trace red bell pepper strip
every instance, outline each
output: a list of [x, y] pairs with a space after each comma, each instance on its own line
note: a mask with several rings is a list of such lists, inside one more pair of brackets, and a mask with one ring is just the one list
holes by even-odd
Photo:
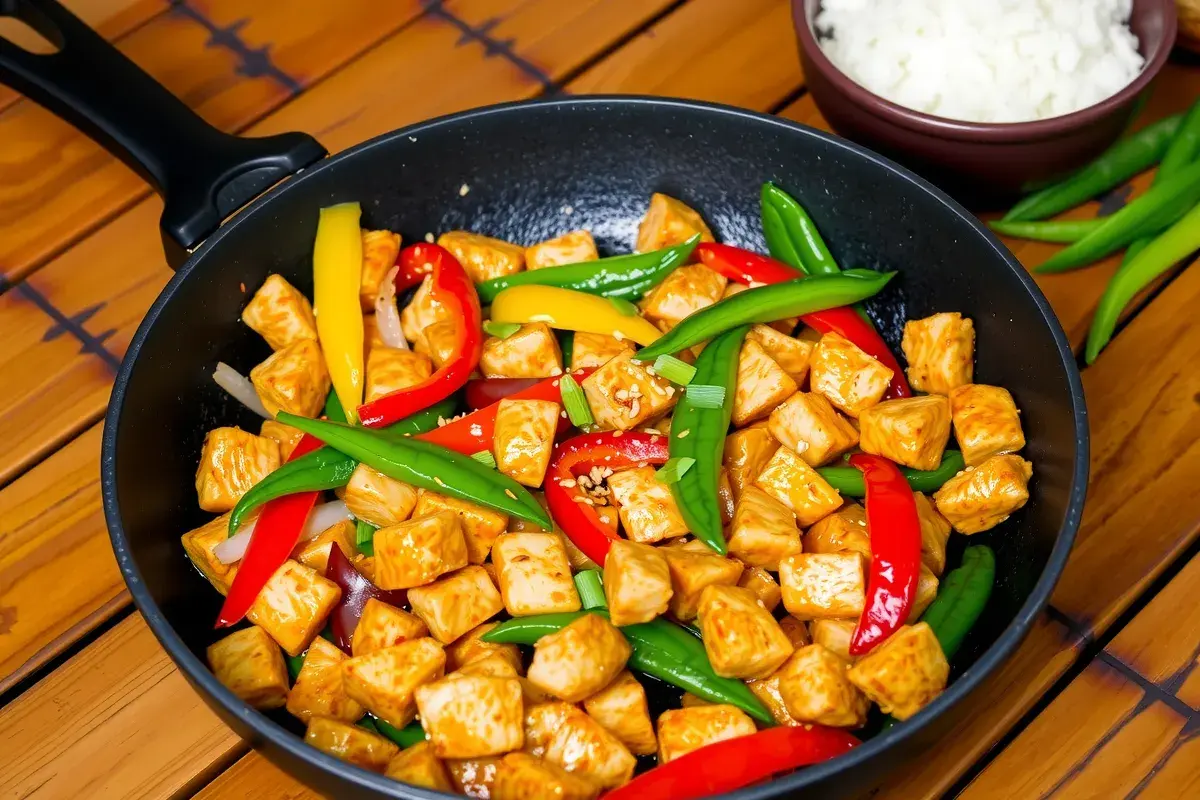
[[[228, 627], [240, 621], [246, 614], [269, 579], [289, 557], [298, 542], [308, 516], [321, 493], [313, 491], [288, 495], [271, 500], [264, 505], [234, 579], [220, 611], [216, 624], [218, 628]], [[287, 460], [291, 461], [323, 446], [323, 442], [307, 434], [302, 437]]]
[[602, 567], [612, 542], [618, 538], [613, 530], [601, 521], [593, 506], [585, 500], [587, 494], [576, 482], [576, 476], [589, 472], [594, 465], [615, 469], [642, 464], [664, 464], [669, 458], [667, 436], [640, 432], [615, 432], [609, 431], [582, 435], [569, 439], [556, 447], [551, 457], [544, 483], [544, 492], [551, 515], [566, 536], [591, 560]]
[[[499, 399], [489, 405], [463, 417], [419, 435], [416, 438], [468, 455], [492, 448]], [[562, 403], [560, 376], [540, 380], [527, 388], [509, 395], [506, 399], [517, 400], [545, 400]], [[593, 372], [595, 367], [569, 371], [580, 382]], [[558, 433], [563, 433], [570, 425], [569, 419], [560, 415]]]
[[861, 743], [857, 738], [844, 731], [819, 725], [769, 728], [750, 735], [720, 741], [699, 748], [643, 774], [621, 787], [604, 795], [604, 800], [695, 800], [734, 791], [770, 778], [776, 774], [811, 765], [840, 756]]
[[[836, 332], [893, 371], [893, 378], [883, 399], [894, 399], [913, 396], [902, 367], [880, 335], [871, 324], [850, 307], [839, 307], [801, 316], [804, 323], [821, 333]], [[706, 266], [731, 280], [747, 285], [766, 285], [804, 277], [802, 273], [783, 263], [769, 257], [729, 245], [713, 243], [702, 243], [696, 247], [696, 254]]]
[[883, 457], [862, 453], [850, 455], [849, 464], [863, 472], [866, 494], [865, 502], [868, 532], [872, 556], [864, 609], [849, 645], [849, 654], [857, 656], [867, 653], [897, 630], [909, 618], [915, 598], [921, 559], [920, 523], [912, 489], [898, 467]]
[[406, 592], [402, 590], [381, 590], [357, 570], [337, 545], [331, 547], [325, 575], [341, 588], [341, 597], [329, 616], [334, 643], [348, 655], [352, 655], [352, 637], [368, 600], [374, 598], [396, 607], [402, 607], [406, 601]]
[[542, 379], [534, 378], [486, 378], [470, 380], [467, 384], [465, 394], [466, 406], [472, 410], [476, 410], [484, 408], [503, 399], [530, 388], [539, 383]]
[[446, 249], [434, 244], [420, 243], [404, 248], [398, 259], [399, 270], [395, 280], [396, 290], [400, 292], [421, 282], [427, 274], [432, 276], [431, 298], [444, 306], [450, 318], [458, 322], [459, 339], [456, 349], [447, 362], [421, 383], [389, 394], [359, 406], [358, 415], [363, 425], [374, 428], [386, 426], [439, 402], [464, 386], [480, 360], [483, 341], [481, 308], [474, 284], [456, 258]]

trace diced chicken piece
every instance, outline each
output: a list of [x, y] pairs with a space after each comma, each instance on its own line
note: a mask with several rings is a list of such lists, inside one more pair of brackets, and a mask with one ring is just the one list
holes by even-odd
[[756, 424], [730, 434], [726, 437], [723, 456], [723, 463], [727, 471], [735, 496], [740, 496], [747, 486], [753, 483], [779, 447], [779, 443], [771, 433], [766, 424]]
[[776, 723], [780, 725], [794, 727], [803, 724], [791, 716], [783, 702], [780, 690], [780, 680], [777, 672], [767, 678], [747, 682], [747, 686], [766, 708]]
[[319, 345], [311, 339], [301, 339], [277, 351], [251, 370], [250, 377], [257, 394], [267, 412], [273, 415], [283, 411], [306, 417], [316, 417], [321, 413], [331, 386], [331, 380]]
[[742, 491], [737, 503], [727, 539], [728, 553], [750, 566], [777, 571], [780, 559], [802, 551], [800, 535], [793, 512], [780, 501], [755, 485], [749, 485]]
[[418, 493], [414, 516], [418, 517], [431, 515], [443, 510], [454, 511], [461, 519], [468, 552], [468, 559], [471, 564], [482, 564], [487, 558], [493, 543], [498, 535], [506, 530], [509, 523], [508, 515], [480, 505], [421, 489]]
[[486, 378], [543, 378], [562, 374], [562, 355], [557, 339], [548, 325], [541, 322], [523, 324], [516, 332], [502, 339], [494, 336], [488, 337], [484, 343], [480, 363], [480, 369]]
[[601, 366], [613, 358], [626, 353], [634, 353], [633, 347], [628, 341], [604, 334], [581, 332], [576, 332], [574, 336], [571, 351], [571, 368], [576, 369]]
[[399, 747], [387, 739], [356, 725], [330, 718], [315, 716], [309, 720], [304, 739], [305, 743], [342, 760], [376, 772], [382, 772], [392, 758], [399, 753]]
[[623, 671], [607, 687], [587, 698], [584, 702], [586, 713], [612, 734], [635, 755], [652, 755], [657, 749], [657, 740], [649, 713], [647, 697], [644, 688], [630, 672]]
[[770, 414], [785, 400], [796, 392], [798, 383], [769, 356], [761, 344], [754, 340], [747, 339], [743, 343], [740, 351], [732, 416], [733, 425], [740, 427]]
[[450, 759], [445, 762], [457, 792], [473, 798], [487, 799], [492, 797], [501, 757], [485, 757], [476, 759]]
[[460, 321], [451, 319], [436, 322], [427, 327], [423, 333], [423, 340], [416, 343], [413, 349], [418, 353], [428, 356], [434, 369], [438, 369], [454, 358], [461, 345]]
[[689, 708], [674, 709], [663, 712], [658, 718], [659, 764], [664, 764], [702, 747], [717, 742], [754, 734], [756, 730], [754, 723], [749, 716], [736, 707], [725, 704], [714, 704]]
[[608, 685], [624, 667], [632, 650], [623, 634], [606, 619], [596, 614], [585, 614], [560, 630], [543, 637], [537, 642], [527, 676], [534, 685], [567, 702], [577, 703]]
[[500, 590], [506, 610], [513, 616], [575, 611], [580, 609], [580, 599], [573, 582], [565, 548], [560, 537], [551, 533], [504, 533], [497, 538], [492, 549], [492, 559], [497, 568]]
[[1028, 499], [1028, 482], [1032, 474], [1032, 465], [1018, 455], [999, 455], [990, 458], [979, 466], [967, 468], [945, 483], [933, 496], [937, 509], [959, 533], [972, 534], [988, 530], [1005, 521], [1010, 515], [1024, 506]]
[[366, 377], [364, 393], [364, 402], [370, 402], [397, 391], [420, 384], [431, 376], [433, 368], [431, 360], [428, 356], [406, 349], [393, 348], [380, 345], [372, 348], [366, 362]]
[[919, 570], [917, 586], [911, 610], [908, 619], [909, 623], [915, 623], [934, 600], [939, 588], [939, 579], [923, 562]]
[[218, 427], [206, 435], [195, 480], [200, 509], [220, 513], [230, 511], [245, 492], [277, 468], [281, 462], [278, 444], [273, 440], [258, 436], [235, 427]]
[[348, 657], [336, 646], [319, 636], [310, 645], [295, 683], [288, 694], [286, 707], [288, 712], [306, 722], [313, 717], [325, 717], [353, 723], [365, 714], [364, 708], [347, 694], [344, 685], [343, 663]]
[[576, 707], [566, 703], [547, 703], [529, 709], [525, 719], [526, 751], [544, 759], [601, 788], [615, 788], [629, 781], [636, 765], [635, 758], [618, 738], [593, 718]]
[[438, 237], [437, 244], [449, 250], [461, 264], [473, 281], [477, 283], [496, 278], [511, 275], [521, 271], [525, 268], [524, 249], [520, 246], [498, 239], [465, 231], [450, 231]]
[[977, 466], [994, 455], [1014, 453], [1023, 449], [1026, 443], [1020, 420], [1019, 411], [1009, 391], [1001, 387], [978, 384], [965, 384], [950, 391], [950, 407], [955, 435], [967, 466]]
[[638, 362], [627, 353], [614, 357], [582, 381], [582, 386], [598, 426], [603, 429], [630, 430], [666, 412], [678, 402], [677, 390], [666, 380], [647, 371], [650, 365]]
[[264, 420], [261, 426], [259, 436], [277, 441], [279, 446], [281, 461], [287, 461], [295, 447], [303, 437], [304, 433], [293, 427], [274, 420]]
[[791, 555], [780, 563], [780, 579], [785, 609], [800, 620], [856, 618], [862, 613], [865, 602], [865, 561], [859, 552], [803, 554]]
[[785, 614], [779, 621], [780, 626], [795, 649], [811, 643], [808, 625], [804, 622], [795, 618], [789, 614]]
[[857, 552], [869, 561], [872, 556], [865, 511], [861, 505], [851, 502], [812, 525], [803, 537], [803, 551], [807, 553], [834, 553]]
[[524, 753], [510, 753], [501, 759], [497, 768], [496, 779], [490, 796], [492, 800], [590, 800], [597, 797], [600, 791], [599, 787], [549, 762]]
[[714, 585], [735, 586], [741, 577], [744, 568], [741, 562], [721, 556], [698, 541], [701, 549], [691, 550], [675, 547], [664, 548], [660, 551], [666, 556], [671, 577], [673, 593], [669, 605], [670, 611], [675, 618], [683, 622], [691, 621], [698, 616], [703, 589]]
[[311, 568], [289, 559], [281, 565], [263, 587], [246, 616], [248, 620], [264, 629], [289, 655], [298, 656], [305, 650], [323, 627], [326, 619], [341, 596], [341, 590], [337, 584], [321, 575]]
[[468, 555], [460, 518], [451, 511], [445, 510], [434, 514], [380, 529], [374, 534], [375, 570], [375, 582], [382, 590], [407, 589], [430, 584], [440, 576], [466, 566], [468, 562]]
[[432, 743], [425, 741], [404, 749], [389, 761], [385, 771], [385, 776], [410, 785], [437, 790], [446, 793], [453, 793], [455, 789], [445, 765], [434, 753]]
[[926, 471], [938, 468], [950, 434], [950, 409], [948, 400], [940, 395], [927, 395], [882, 402], [864, 411], [860, 418], [860, 446], [863, 451], [884, 457], [904, 466]]
[[365, 464], [358, 464], [345, 488], [343, 500], [351, 514], [357, 518], [380, 528], [398, 524], [408, 519], [412, 514], [417, 504], [418, 492], [414, 487], [386, 476]]
[[608, 486], [618, 505], [620, 520], [629, 539], [636, 542], [650, 543], [687, 534], [688, 528], [682, 517], [669, 486], [657, 480], [654, 467], [646, 466], [619, 471], [608, 478]]
[[500, 656], [512, 665], [516, 674], [524, 674], [522, 659], [518, 646], [514, 644], [500, 644], [484, 641], [481, 637], [499, 623], [485, 623], [467, 632], [446, 647], [447, 669], [455, 671], [475, 661], [496, 656]]
[[365, 314], [363, 317], [364, 333], [364, 365], [371, 349], [377, 346], [386, 346], [378, 327], [378, 322], [374, 314]]
[[493, 654], [472, 661], [454, 672], [448, 673], [447, 678], [453, 678], [467, 676], [513, 678], [520, 677], [512, 663], [500, 654]]
[[373, 581], [375, 574], [375, 560], [373, 556], [368, 557], [360, 553], [353, 561], [353, 565], [357, 571], [369, 580]]
[[822, 394], [836, 407], [851, 417], [858, 418], [863, 411], [879, 402], [886, 391], [893, 376], [893, 371], [866, 353], [840, 334], [829, 332], [822, 337], [813, 354], [810, 366], [810, 379], [811, 391]]
[[926, 318], [906, 322], [902, 339], [902, 349], [908, 364], [907, 375], [913, 389], [935, 394], [947, 395], [955, 388], [972, 382], [974, 354], [975, 333], [972, 320], [956, 312], [935, 314]]
[[187, 555], [193, 564], [220, 594], [226, 595], [237, 571], [237, 564], [224, 564], [216, 556], [213, 551], [216, 546], [228, 538], [229, 514], [225, 514], [183, 535], [181, 541]]
[[752, 680], [768, 677], [792, 654], [793, 647], [779, 625], [751, 591], [734, 586], [711, 585], [705, 588], [700, 596], [699, 621], [705, 648], [714, 670], [719, 676]]
[[525, 248], [524, 253], [526, 268], [532, 270], [548, 267], [567, 265], [597, 260], [599, 256], [593, 236], [588, 230], [576, 230]]
[[279, 274], [270, 274], [242, 312], [242, 320], [253, 330], [262, 335], [273, 350], [280, 350], [302, 339], [316, 340], [318, 336], [312, 307], [307, 297]]
[[857, 662], [857, 657], [849, 654], [849, 647], [858, 621], [854, 619], [815, 619], [809, 623], [809, 629], [813, 642], [824, 647], [849, 663]]
[[366, 601], [360, 618], [351, 636], [351, 651], [353, 656], [360, 656], [430, 635], [424, 622], [414, 615], [372, 597]]
[[778, 671], [780, 693], [789, 714], [798, 721], [838, 727], [858, 728], [865, 724], [871, 703], [849, 680], [848, 673], [852, 665], [821, 645], [813, 644], [796, 651]]
[[459, 637], [499, 613], [504, 607], [499, 591], [485, 570], [478, 566], [468, 566], [429, 585], [412, 589], [407, 594], [414, 613], [424, 621], [435, 638], [444, 644], [451, 643]]
[[939, 695], [948, 682], [949, 665], [936, 637], [927, 622], [904, 626], [870, 652], [860, 658], [848, 673], [850, 681], [872, 701], [878, 704], [883, 712], [901, 720], [908, 719]]
[[514, 678], [470, 676], [451, 677], [418, 687], [415, 696], [422, 724], [426, 730], [436, 756], [443, 758], [468, 758], [497, 755], [520, 749], [524, 742], [523, 729], [524, 711], [520, 682]]
[[769, 422], [770, 431], [779, 442], [795, 451], [809, 465], [817, 467], [827, 464], [851, 449], [859, 443], [859, 432], [849, 420], [841, 415], [823, 395], [815, 393], [796, 392], [771, 412]]
[[348, 659], [343, 665], [344, 686], [349, 695], [373, 714], [398, 728], [406, 727], [414, 718], [417, 712], [415, 694], [417, 688], [442, 678], [444, 674], [445, 654], [441, 646], [431, 638], [424, 637]]
[[789, 336], [770, 326], [758, 324], [753, 326], [747, 334], [747, 339], [758, 342], [772, 359], [798, 384], [802, 384], [808, 373], [811, 359], [815, 347], [814, 343]]
[[940, 576], [945, 569], [947, 544], [951, 531], [951, 525], [937, 510], [927, 496], [921, 493], [913, 493], [920, 523], [922, 562], [936, 575]]
[[385, 276], [395, 266], [401, 245], [401, 235], [387, 230], [370, 230], [362, 229], [362, 264], [360, 288], [360, 299], [361, 307], [364, 312], [373, 312], [376, 299]]
[[654, 193], [651, 197], [648, 212], [639, 225], [636, 246], [637, 252], [647, 252], [682, 243], [694, 235], [701, 234], [701, 241], [714, 241], [711, 231], [697, 212], [679, 200], [661, 193]]
[[782, 598], [782, 589], [770, 572], [760, 567], [746, 567], [737, 585], [742, 588], [750, 591], [768, 612], [773, 612], [778, 606]]
[[207, 660], [214, 675], [224, 686], [249, 705], [262, 710], [278, 708], [286, 704], [288, 692], [288, 676], [286, 664], [278, 646], [262, 627], [252, 626], [226, 636], [207, 648]]
[[701, 309], [712, 305], [720, 300], [727, 281], [724, 276], [702, 265], [695, 264], [676, 268], [656, 287], [646, 296], [641, 305], [645, 317], [653, 322], [665, 322], [673, 326], [689, 315]]
[[795, 514], [799, 526], [807, 527], [841, 506], [842, 502], [840, 494], [794, 451], [781, 445], [754, 481], [756, 485], [785, 505]]
[[558, 403], [544, 400], [517, 400], [506, 398], [499, 402], [495, 418], [493, 448], [498, 470], [526, 486], [537, 487], [541, 485], [548, 465], [562, 408]]
[[401, 310], [401, 325], [403, 334], [408, 341], [413, 343], [414, 347], [421, 345], [428, 349], [424, 332], [436, 323], [452, 320], [451, 311], [447, 306], [433, 299], [432, 278], [427, 276], [421, 282], [408, 305]]
[[647, 544], [619, 539], [613, 542], [605, 561], [603, 576], [604, 589], [612, 623], [617, 626], [647, 622], [666, 612], [672, 595], [672, 582], [666, 558], [661, 551]]
[[331, 550], [335, 546], [339, 548], [349, 561], [357, 554], [355, 524], [349, 520], [341, 520], [308, 542], [299, 544], [292, 555], [300, 563], [311, 568], [321, 575], [325, 575]]

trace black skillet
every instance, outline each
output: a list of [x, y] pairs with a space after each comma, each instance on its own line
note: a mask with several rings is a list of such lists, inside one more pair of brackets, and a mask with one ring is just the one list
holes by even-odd
[[896, 763], [921, 756], [955, 720], [949, 710], [1011, 654], [1044, 606], [1066, 559], [1082, 510], [1088, 467], [1087, 421], [1080, 379], [1068, 343], [1048, 304], [1022, 267], [971, 215], [925, 181], [871, 152], [823, 132], [734, 108], [653, 98], [575, 98], [489, 107], [430, 121], [380, 136], [328, 159], [314, 139], [301, 133], [249, 141], [215, 131], [77, 19], [49, 0], [0, 0], [0, 13], [20, 17], [62, 49], [56, 55], [34, 56], [0, 40], [0, 79], [84, 130], [142, 173], [167, 200], [161, 227], [169, 261], [177, 272], [147, 314], [128, 349], [112, 393], [103, 439], [102, 479], [106, 518], [121, 571], [145, 620], [185, 676], [224, 720], [286, 770], [332, 796], [432, 798], [441, 794], [400, 785], [303, 745], [288, 715], [264, 715], [243, 704], [214, 680], [202, 661], [220, 599], [186, 560], [178, 536], [207, 519], [196, 507], [193, 474], [204, 433], [215, 425], [257, 426], [257, 419], [225, 396], [208, 377], [218, 359], [246, 371], [269, 353], [261, 339], [238, 321], [241, 307], [269, 272], [279, 272], [306, 292], [311, 290], [310, 254], [319, 207], [355, 199], [363, 204], [365, 225], [399, 230], [408, 242], [448, 229], [466, 228], [527, 244], [576, 228], [589, 228], [608, 252], [627, 252], [651, 191], [667, 191], [703, 212], [720, 239], [762, 251], [757, 188], [768, 178], [786, 187], [811, 211], [841, 264], [900, 270], [900, 276], [869, 309], [895, 347], [902, 320], [953, 309], [973, 318], [977, 329], [977, 380], [1009, 387], [1021, 407], [1035, 473], [1029, 505], [997, 530], [974, 537], [996, 549], [999, 579], [987, 613], [954, 665], [954, 683], [918, 716], [834, 761], [734, 794], [740, 798], [849, 795], [879, 785]]

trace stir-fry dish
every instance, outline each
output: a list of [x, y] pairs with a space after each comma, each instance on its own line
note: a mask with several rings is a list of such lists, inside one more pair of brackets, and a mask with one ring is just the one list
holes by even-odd
[[973, 322], [950, 309], [904, 325], [902, 367], [859, 304], [884, 289], [893, 274], [839, 267], [803, 207], [771, 183], [761, 196], [768, 256], [716, 242], [699, 213], [666, 194], [652, 196], [632, 254], [602, 258], [586, 229], [526, 247], [460, 230], [403, 248], [396, 232], [363, 229], [357, 203], [322, 209], [313, 248], [313, 300], [273, 274], [252, 295], [241, 317], [274, 351], [246, 377], [222, 363], [213, 376], [224, 389], [266, 418], [258, 433], [222, 426], [207, 433], [195, 478], [200, 509], [222, 515], [181, 537], [187, 555], [224, 599], [216, 627], [237, 627], [207, 649], [211, 670], [228, 689], [258, 710], [282, 709], [305, 724], [307, 744], [407, 784], [490, 798], [697, 798], [738, 788], [840, 755], [921, 710], [947, 687], [951, 660], [985, 607], [995, 577], [994, 557], [987, 545], [951, 543], [952, 530], [970, 537], [998, 526], [1026, 503], [1031, 475], [1018, 408], [1006, 388], [975, 383]]

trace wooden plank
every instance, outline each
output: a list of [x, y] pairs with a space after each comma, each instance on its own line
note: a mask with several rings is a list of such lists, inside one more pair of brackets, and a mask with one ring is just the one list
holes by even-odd
[[256, 752], [250, 752], [195, 795], [195, 800], [322, 800], [323, 796], [303, 785]]
[[145, 800], [186, 797], [245, 751], [247, 747], [213, 714], [177, 671], [142, 620], [136, 613], [114, 627], [45, 679], [0, 711], [0, 782], [5, 796], [30, 800], [75, 797], [141, 798]]
[[1179, 737], [1163, 761], [1147, 775], [1141, 788], [1140, 798], [1178, 798], [1195, 797], [1200, 795], [1200, 738], [1193, 733], [1190, 737]]

